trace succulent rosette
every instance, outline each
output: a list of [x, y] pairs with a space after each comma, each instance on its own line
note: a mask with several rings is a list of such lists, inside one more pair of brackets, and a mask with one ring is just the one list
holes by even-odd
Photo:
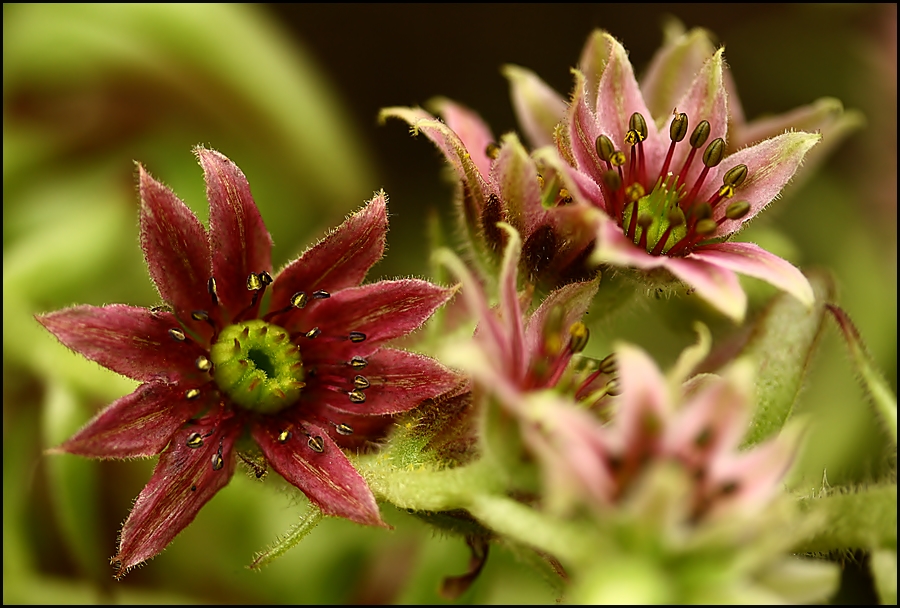
[[[433, 359], [385, 345], [417, 329], [454, 291], [414, 278], [360, 285], [370, 267], [382, 257], [387, 229], [386, 196], [380, 191], [366, 206], [272, 277], [271, 241], [242, 171], [218, 151], [195, 149], [204, 173], [210, 210], [208, 231], [172, 190], [157, 181], [139, 165], [141, 246], [152, 278], [166, 306], [149, 309], [127, 305], [79, 306], [37, 316], [37, 320], [66, 346], [105, 367], [142, 383], [134, 392], [112, 403], [67, 441], [52, 450], [96, 458], [160, 457], [155, 470], [124, 524], [117, 553], [111, 560], [119, 575], [161, 552], [231, 478], [239, 458], [260, 478], [270, 466], [326, 513], [364, 524], [384, 526], [373, 494], [340, 447], [359, 447], [385, 429], [391, 417], [455, 387], [458, 377]], [[262, 296], [271, 289], [267, 310]]]

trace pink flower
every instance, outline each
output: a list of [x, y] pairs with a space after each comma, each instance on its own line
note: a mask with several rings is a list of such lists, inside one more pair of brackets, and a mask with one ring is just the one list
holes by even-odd
[[748, 429], [752, 403], [752, 375], [747, 365], [735, 364], [724, 376], [701, 375], [682, 385], [678, 377], [666, 379], [646, 353], [631, 345], [619, 345], [615, 352], [618, 392], [612, 403], [612, 421], [606, 425], [566, 400], [544, 394], [531, 400], [526, 409], [537, 425], [525, 437], [542, 459], [546, 481], [552, 488], [544, 494], [576, 496], [603, 512], [610, 507], [630, 500], [642, 487], [648, 475], [662, 466], [675, 467], [690, 484], [688, 504], [672, 507], [689, 519], [683, 523], [738, 514], [754, 515], [781, 491], [781, 482], [793, 460], [797, 442], [791, 432], [744, 451], [739, 446]]
[[[536, 158], [557, 170], [572, 199], [597, 208], [597, 245], [591, 258], [594, 262], [639, 268], [650, 279], [669, 280], [672, 275], [690, 285], [706, 300], [737, 321], [745, 315], [746, 297], [737, 280], [735, 271], [765, 280], [811, 306], [813, 291], [804, 276], [792, 265], [753, 244], [726, 242], [774, 199], [797, 170], [808, 150], [820, 139], [820, 135], [789, 131], [728, 155], [727, 135], [729, 116], [725, 66], [721, 49], [705, 60], [678, 100], [661, 115], [652, 114], [622, 45], [607, 33], [597, 31], [589, 39], [576, 74], [573, 96], [564, 118], [565, 128], [557, 132], [558, 154], [547, 147], [534, 153]], [[664, 77], [682, 82], [689, 76], [675, 64], [652, 72], [643, 89], [655, 93]]]
[[[218, 152], [197, 147], [210, 205], [210, 226], [208, 231], [176, 195], [138, 166], [141, 201], [141, 243], [153, 282], [171, 311], [119, 305], [73, 307], [36, 318], [65, 345], [109, 369], [143, 383], [134, 392], [114, 402], [54, 451], [99, 458], [160, 457], [157, 467], [122, 528], [117, 554], [111, 559], [118, 576], [162, 551], [211, 497], [231, 480], [238, 456], [261, 477], [269, 465], [327, 513], [364, 524], [384, 526], [371, 490], [338, 446], [358, 446], [388, 423], [390, 415], [406, 411], [454, 387], [457, 376], [430, 358], [383, 345], [418, 328], [454, 292], [421, 280], [408, 279], [359, 285], [370, 267], [383, 255], [387, 223], [385, 194], [379, 192], [366, 206], [272, 278], [271, 241], [241, 169]], [[263, 293], [272, 285], [268, 313], [262, 313]]]
[[555, 388], [577, 398], [596, 398], [595, 380], [609, 378], [600, 369], [586, 378], [578, 378], [571, 366], [573, 356], [583, 351], [588, 341], [589, 332], [582, 320], [597, 290], [598, 281], [589, 281], [569, 284], [550, 293], [537, 309], [526, 316], [517, 287], [517, 271], [523, 244], [517, 231], [506, 223], [498, 226], [507, 236], [498, 285], [499, 306], [491, 308], [484, 290], [460, 259], [446, 249], [437, 255], [462, 283], [462, 292], [469, 311], [478, 321], [474, 340], [466, 344], [454, 344], [446, 349], [444, 359], [449, 363], [469, 371], [477, 385], [499, 397], [502, 404], [514, 415], [520, 414], [523, 395], [529, 392]]
[[437, 145], [455, 171], [459, 180], [457, 203], [468, 244], [486, 275], [491, 276], [507, 239], [505, 232], [497, 227], [497, 222], [506, 222], [518, 231], [523, 241], [520, 264], [530, 281], [543, 284], [549, 289], [591, 277], [595, 273], [584, 265], [595, 235], [583, 218], [584, 209], [574, 205], [551, 167], [539, 166], [514, 133], [503, 134], [498, 145], [489, 127], [474, 111], [447, 99], [439, 98], [431, 102], [445, 122], [419, 108], [384, 108], [380, 119], [399, 118], [409, 123], [414, 134], [423, 133]]

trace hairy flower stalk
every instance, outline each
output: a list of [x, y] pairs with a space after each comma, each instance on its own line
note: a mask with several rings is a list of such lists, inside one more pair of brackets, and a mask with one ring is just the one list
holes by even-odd
[[[64, 444], [51, 450], [98, 458], [160, 457], [159, 462], [123, 527], [117, 553], [111, 560], [118, 576], [162, 551], [214, 494], [229, 482], [239, 458], [260, 478], [270, 466], [326, 513], [360, 523], [384, 526], [371, 491], [340, 448], [361, 446], [384, 430], [391, 417], [455, 387], [458, 376], [430, 358], [384, 346], [388, 342], [418, 328], [454, 292], [421, 280], [408, 279], [359, 285], [368, 270], [383, 254], [387, 225], [385, 193], [378, 193], [366, 206], [273, 277], [271, 273], [271, 241], [240, 168], [218, 152], [198, 147], [195, 151], [204, 171], [210, 208], [209, 231], [175, 195], [138, 165], [141, 202], [141, 243], [152, 279], [167, 306], [150, 309], [121, 305], [75, 307], [37, 316], [37, 320], [65, 345], [113, 371], [142, 382], [135, 392], [111, 404]], [[272, 291], [267, 313], [263, 295]]]

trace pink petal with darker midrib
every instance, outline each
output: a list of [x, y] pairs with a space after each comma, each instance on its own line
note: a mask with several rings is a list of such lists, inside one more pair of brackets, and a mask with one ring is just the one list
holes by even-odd
[[187, 399], [185, 387], [159, 382], [150, 382], [139, 386], [134, 392], [115, 401], [100, 412], [77, 433], [58, 447], [48, 452], [64, 452], [92, 458], [124, 458], [151, 457], [162, 452], [178, 428], [210, 403], [199, 399]]
[[[231, 451], [241, 426], [208, 417], [194, 424], [188, 425], [175, 434], [168, 448], [163, 452], [151, 478], [138, 497], [122, 529], [118, 551], [111, 561], [116, 570], [117, 577], [121, 577], [132, 567], [157, 555], [192, 521], [202, 507], [222, 488], [229, 482], [234, 472], [235, 460]], [[199, 434], [203, 443], [196, 448], [186, 445], [194, 434]]]
[[383, 255], [388, 227], [386, 204], [386, 195], [380, 191], [366, 206], [354, 213], [324, 238], [279, 272], [274, 282], [270, 310], [279, 310], [289, 305], [291, 297], [298, 292], [303, 292], [310, 296], [316, 289], [331, 292], [357, 285], [362, 281], [368, 271]]
[[[383, 342], [406, 335], [421, 326], [439, 306], [446, 302], [455, 291], [418, 279], [402, 279], [375, 283], [345, 289], [332, 294], [329, 298], [315, 302], [305, 310], [298, 311], [288, 318], [284, 327], [290, 331], [306, 331], [317, 326], [323, 337], [342, 339], [338, 341], [312, 340], [304, 350], [318, 360], [333, 360], [343, 358], [345, 353], [350, 352], [363, 356], [373, 351]], [[361, 342], [354, 343], [347, 339], [351, 331], [365, 336]]]
[[334, 410], [343, 413], [374, 416], [406, 412], [428, 399], [435, 398], [461, 384], [462, 378], [435, 360], [422, 355], [400, 350], [384, 348], [367, 357], [367, 366], [358, 372], [369, 386], [358, 391], [366, 397], [363, 402], [353, 402], [346, 393], [355, 387], [348, 382], [347, 392], [338, 392], [322, 387], [314, 388], [304, 395], [313, 401], [322, 402]]
[[219, 300], [229, 320], [250, 305], [254, 293], [247, 288], [248, 275], [272, 271], [271, 258], [272, 240], [263, 222], [243, 172], [230, 160], [218, 152], [200, 147], [194, 150], [204, 171], [210, 210], [209, 245], [212, 257], [212, 275], [216, 281]]
[[171, 305], [177, 315], [186, 325], [205, 338], [211, 336], [211, 329], [207, 324], [191, 319], [191, 312], [208, 308], [210, 304], [210, 295], [206, 289], [211, 269], [207, 232], [193, 213], [171, 190], [154, 179], [138, 164], [141, 203], [140, 220], [140, 241], [149, 272], [163, 300]]
[[163, 380], [174, 382], [204, 376], [194, 365], [197, 358], [207, 351], [189, 338], [179, 341], [169, 331], [174, 330], [185, 336], [173, 314], [166, 312], [152, 312], [147, 309], [119, 304], [100, 307], [81, 305], [37, 316], [36, 319], [65, 345], [86, 357], [115, 372], [139, 381]]
[[[279, 438], [285, 429], [280, 427], [278, 421], [264, 419], [252, 428], [252, 435], [273, 468], [290, 483], [298, 488], [326, 514], [346, 518], [361, 524], [388, 527], [382, 520], [374, 497], [367, 484], [326, 431], [308, 422], [304, 423], [305, 429], [294, 428], [283, 443]], [[311, 441], [316, 449], [310, 446]]]

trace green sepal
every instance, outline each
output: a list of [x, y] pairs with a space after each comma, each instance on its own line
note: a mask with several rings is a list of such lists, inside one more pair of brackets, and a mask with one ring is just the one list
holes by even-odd
[[874, 408], [876, 415], [888, 434], [895, 448], [898, 440], [897, 429], [897, 400], [886, 381], [876, 367], [858, 331], [846, 312], [837, 306], [828, 304], [827, 308], [838, 324], [847, 343], [851, 357], [861, 384]]
[[790, 294], [784, 293], [775, 297], [759, 318], [746, 345], [739, 355], [751, 357], [756, 366], [756, 409], [745, 443], [747, 447], [757, 444], [778, 432], [789, 418], [799, 395], [804, 376], [809, 366], [812, 353], [822, 330], [826, 304], [833, 296], [835, 288], [832, 277], [824, 271], [816, 271], [806, 274], [816, 296], [813, 308], [809, 309]]
[[897, 483], [891, 483], [840, 491], [802, 500], [800, 504], [807, 518], [818, 517], [821, 522], [815, 533], [794, 549], [799, 552], [821, 553], [856, 549], [871, 550], [883, 548], [897, 548]]

